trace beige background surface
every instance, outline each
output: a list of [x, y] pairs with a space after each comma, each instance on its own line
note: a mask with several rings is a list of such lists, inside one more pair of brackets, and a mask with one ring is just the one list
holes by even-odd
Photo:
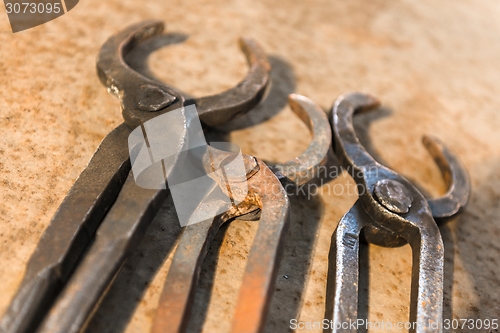
[[[0, 314], [4, 312], [24, 273], [24, 266], [57, 207], [103, 137], [121, 121], [118, 103], [100, 84], [95, 73], [95, 58], [102, 43], [112, 34], [134, 22], [154, 18], [166, 20], [167, 31], [187, 35], [186, 42], [159, 49], [142, 61], [131, 59], [135, 66], [195, 96], [220, 92], [237, 83], [246, 73], [245, 59], [236, 46], [238, 36], [253, 36], [263, 45], [273, 64], [273, 88], [269, 97], [247, 120], [255, 125], [232, 132], [230, 138], [246, 152], [268, 160], [284, 161], [297, 155], [307, 146], [310, 137], [306, 129], [285, 105], [287, 93], [297, 92], [309, 97], [328, 110], [337, 96], [351, 90], [367, 91], [381, 98], [385, 109], [357, 120], [357, 129], [378, 159], [411, 179], [434, 197], [446, 191], [438, 170], [419, 141], [424, 133], [436, 135], [458, 154], [470, 173], [473, 191], [465, 213], [441, 227], [446, 250], [445, 318], [500, 319], [500, 205], [500, 148], [500, 2], [494, 0], [400, 1], [379, 0], [367, 1], [152, 1], [82, 0], [75, 9], [53, 22], [13, 35], [2, 6], [0, 17], [0, 72], [2, 85], [0, 92]], [[356, 195], [332, 191], [352, 180], [342, 176], [322, 187], [323, 194], [310, 198], [293, 196], [292, 222], [267, 325], [267, 332], [287, 332], [291, 317], [304, 321], [320, 321], [324, 315], [326, 264], [332, 234], [339, 219], [355, 201]], [[155, 219], [137, 252], [128, 260], [90, 326], [88, 332], [148, 332], [179, 230], [171, 203], [164, 206], [163, 215], [171, 218]], [[227, 332], [248, 250], [257, 224], [237, 221], [220, 233], [204, 266], [190, 331]], [[370, 321], [407, 321], [411, 262], [410, 247], [391, 249], [369, 246], [369, 272], [362, 289], [362, 300]]]

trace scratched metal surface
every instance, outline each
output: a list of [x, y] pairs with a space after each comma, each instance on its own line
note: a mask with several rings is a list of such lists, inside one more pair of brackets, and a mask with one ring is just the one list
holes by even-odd
[[[149, 58], [131, 57], [132, 66], [198, 96], [223, 91], [238, 82], [246, 72], [245, 60], [237, 47], [237, 36], [246, 35], [256, 38], [269, 54], [273, 67], [273, 87], [267, 100], [245, 121], [256, 125], [233, 131], [229, 137], [247, 153], [282, 162], [303, 152], [310, 138], [305, 127], [286, 106], [286, 95], [295, 92], [306, 95], [327, 110], [338, 95], [351, 90], [361, 90], [379, 96], [385, 108], [356, 120], [358, 135], [380, 161], [408, 177], [430, 195], [443, 194], [445, 187], [437, 169], [419, 141], [424, 133], [436, 135], [458, 155], [470, 172], [472, 187], [471, 201], [463, 214], [441, 227], [445, 246], [445, 318], [500, 319], [500, 221], [500, 175], [500, 112], [500, 4], [496, 1], [466, 0], [431, 2], [377, 0], [292, 2], [254, 1], [147, 2], [82, 0], [72, 11], [51, 23], [23, 32], [11, 35], [6, 15], [0, 15], [0, 73], [2, 80], [0, 99], [0, 313], [4, 312], [21, 279], [25, 264], [56, 209], [104, 135], [122, 121], [117, 101], [102, 88], [95, 73], [95, 58], [104, 39], [130, 23], [155, 17], [167, 21], [167, 31], [187, 36], [186, 42], [162, 48], [162, 41], [151, 45]], [[355, 201], [352, 180], [343, 175], [324, 185], [316, 196], [293, 195], [292, 222], [267, 324], [267, 332], [288, 332], [290, 318], [311, 323], [323, 319], [328, 251], [336, 223]], [[151, 226], [143, 242], [124, 267], [88, 328], [88, 332], [146, 332], [150, 327], [179, 229], [171, 203], [166, 204], [161, 215]], [[257, 226], [253, 222], [236, 221], [219, 234], [205, 263], [190, 332], [227, 332], [246, 259]], [[370, 321], [407, 321], [411, 258], [410, 247], [389, 249], [372, 246], [364, 251], [362, 290], [361, 310]]]

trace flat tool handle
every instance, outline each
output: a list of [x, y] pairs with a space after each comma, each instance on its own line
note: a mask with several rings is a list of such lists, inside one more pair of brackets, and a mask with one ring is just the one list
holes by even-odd
[[167, 190], [150, 190], [141, 188], [135, 184], [133, 174], [130, 173], [116, 201], [97, 232], [95, 241], [52, 308], [49, 314], [42, 324], [38, 333], [75, 333], [81, 331], [91, 317], [95, 308], [118, 272], [129, 255], [136, 247], [167, 196]]
[[16, 294], [0, 323], [0, 332], [7, 333], [31, 333], [41, 321], [67, 280], [105, 215], [116, 199], [130, 169], [129, 157], [126, 142], [130, 131], [125, 124], [121, 124], [104, 138], [91, 160], [74, 184], [51, 220], [28, 263], [26, 273]]

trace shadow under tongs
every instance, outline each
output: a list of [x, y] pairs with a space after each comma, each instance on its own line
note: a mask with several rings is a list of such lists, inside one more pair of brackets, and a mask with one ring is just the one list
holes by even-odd
[[373, 145], [369, 135], [369, 129], [372, 124], [378, 120], [388, 117], [393, 114], [393, 110], [383, 106], [378, 109], [362, 113], [355, 114], [353, 118], [353, 126], [355, 130], [356, 135], [360, 142], [366, 150], [377, 162], [390, 168], [390, 167], [377, 151]]

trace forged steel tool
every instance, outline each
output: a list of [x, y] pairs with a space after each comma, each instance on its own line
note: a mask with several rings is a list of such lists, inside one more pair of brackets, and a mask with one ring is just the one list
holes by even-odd
[[[308, 127], [312, 134], [312, 141], [304, 153], [294, 159], [282, 164], [265, 163], [250, 156], [246, 156], [248, 194], [245, 200], [233, 210], [197, 224], [189, 225], [184, 230], [173, 258], [172, 264], [167, 276], [152, 331], [153, 333], [174, 332], [184, 332], [187, 327], [201, 265], [211, 243], [221, 225], [237, 217], [252, 220], [260, 220], [259, 227], [250, 251], [230, 332], [245, 333], [256, 333], [262, 331], [281, 256], [283, 241], [288, 225], [289, 203], [285, 187], [301, 185], [318, 175], [318, 168], [324, 166], [331, 154], [331, 130], [325, 112], [310, 100], [300, 95], [289, 95], [289, 103], [291, 108]], [[220, 188], [234, 188], [227, 186], [221, 181]], [[226, 194], [233, 198], [234, 192]], [[212, 165], [220, 165], [219, 160]]]
[[[99, 78], [109, 91], [120, 99], [122, 111], [125, 122], [108, 134], [57, 210], [28, 263], [25, 276], [13, 300], [0, 322], [0, 331], [6, 333], [17, 333], [34, 332], [72, 275], [74, 289], [66, 288], [65, 294], [59, 298], [58, 307], [51, 312], [51, 317], [63, 312], [66, 316], [54, 326], [50, 320], [46, 321], [43, 332], [74, 332], [81, 328], [125, 259], [139, 241], [167, 195], [166, 187], [155, 190], [148, 190], [137, 186], [132, 175], [127, 141], [131, 131], [157, 116], [182, 108], [186, 104], [195, 104], [201, 121], [209, 126], [221, 124], [253, 108], [263, 97], [269, 82], [270, 65], [262, 48], [252, 39], [242, 38], [239, 45], [247, 58], [250, 68], [244, 80], [232, 89], [216, 95], [193, 99], [187, 103], [186, 98], [174, 88], [146, 77], [130, 68], [124, 61], [124, 56], [140, 43], [163, 32], [163, 22], [148, 21], [131, 26], [107, 40], [101, 49], [97, 62], [97, 70]], [[176, 139], [167, 144], [178, 150], [186, 144], [187, 124], [185, 113], [181, 112], [181, 126], [169, 128], [177, 133]], [[100, 229], [89, 251], [74, 274], [72, 274], [100, 224]]]
[[427, 136], [423, 138], [423, 142], [442, 172], [449, 190], [443, 197], [436, 199], [427, 199], [404, 177], [375, 161], [359, 142], [352, 124], [352, 117], [355, 112], [367, 111], [378, 107], [379, 103], [374, 97], [359, 93], [352, 93], [337, 98], [332, 111], [332, 122], [336, 154], [357, 183], [359, 194], [359, 199], [339, 223], [333, 236], [329, 261], [326, 317], [333, 320], [333, 332], [357, 332], [349, 323], [357, 321], [358, 312], [359, 239], [362, 231], [367, 241], [383, 246], [392, 247], [404, 245], [407, 241], [412, 247], [413, 259], [411, 293], [410, 322], [418, 323], [411, 332], [425, 333], [441, 331], [443, 300], [444, 248], [441, 236], [434, 218], [448, 218], [456, 214], [467, 202], [470, 190], [469, 180], [466, 171], [457, 158], [453, 155], [437, 140]]

